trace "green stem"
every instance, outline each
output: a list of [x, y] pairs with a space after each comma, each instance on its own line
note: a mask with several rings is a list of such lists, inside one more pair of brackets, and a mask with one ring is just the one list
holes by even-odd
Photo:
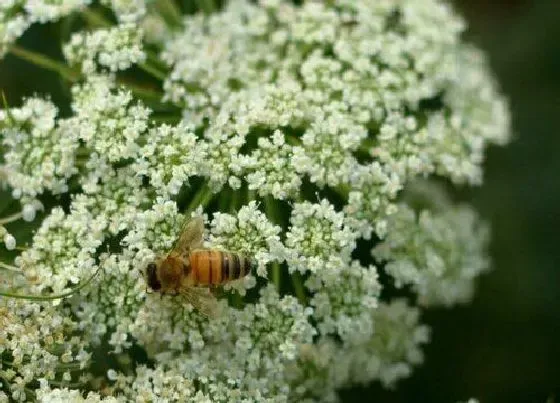
[[90, 156], [91, 152], [88, 148], [82, 145], [76, 149], [76, 156], [80, 157], [84, 157], [88, 158]]
[[[15, 120], [13, 117], [12, 112], [7, 101], [4, 91], [1, 91], [2, 99], [2, 103], [3, 107], [6, 112], [6, 116], [8, 117], [8, 122], [10, 125], [14, 125], [15, 124]], [[1, 147], [0, 150], [1, 151], [2, 151]]]
[[159, 54], [159, 53], [145, 46], [144, 51], [144, 52], [146, 56], [146, 63], [153, 67], [154, 68], [160, 71], [164, 71], [168, 70], [169, 66], [167, 63], [160, 59]]
[[294, 286], [294, 290], [297, 298], [302, 305], [307, 305], [307, 298], [303, 284], [303, 281], [300, 273], [296, 271], [289, 277], [291, 277], [293, 286]]
[[155, 3], [163, 17], [167, 19], [170, 23], [176, 26], [180, 26], [182, 24], [182, 20], [183, 16], [181, 11], [177, 5], [174, 0], [160, 0]]
[[88, 25], [95, 27], [108, 27], [112, 25], [103, 15], [96, 11], [90, 8], [85, 8], [82, 10], [82, 14]]
[[230, 207], [231, 197], [232, 191], [228, 189], [228, 190], [222, 192], [220, 196], [218, 206], [218, 210], [222, 212], [228, 211], [229, 207]]
[[65, 293], [61, 294], [48, 296], [36, 295], [15, 294], [11, 293], [4, 292], [0, 292], [0, 296], [8, 297], [12, 298], [21, 299], [25, 299], [39, 301], [45, 301], [58, 299], [68, 297], [87, 286], [93, 279], [98, 273], [101, 267], [98, 267], [94, 273], [84, 282], [73, 288], [69, 291]]
[[229, 212], [231, 214], [235, 214], [237, 211], [238, 205], [237, 207], [239, 196], [239, 192], [237, 191], [232, 191], [232, 195], [230, 203]]
[[159, 69], [148, 62], [149, 63], [139, 63], [138, 65], [140, 69], [151, 75], [159, 80], [163, 81], [166, 79], [167, 75], [166, 73], [160, 70]]
[[77, 382], [58, 381], [52, 380], [48, 382], [53, 385], [53, 386], [71, 388], [77, 388], [83, 385], [81, 384], [83, 383]]
[[213, 196], [213, 193], [209, 186], [205, 183], [201, 189], [196, 193], [192, 200], [189, 204], [186, 210], [185, 214], [189, 215], [201, 204], [204, 208], [209, 203]]
[[[61, 372], [69, 370], [74, 371], [81, 370], [81, 363], [57, 363], [54, 371], [57, 372]], [[5, 366], [13, 367], [14, 365], [13, 361], [9, 361], [5, 359], [0, 359], [0, 363]], [[25, 364], [29, 361], [24, 361]]]
[[378, 145], [378, 141], [376, 139], [369, 137], [368, 137], [363, 140], [362, 141], [357, 151], [371, 157], [371, 151]]
[[21, 212], [10, 215], [4, 218], [0, 219], [0, 225], [2, 225], [10, 223], [18, 220], [22, 218], [23, 216], [22, 212]]
[[58, 372], [70, 370], [72, 371], [76, 371], [81, 370], [81, 363], [58, 363], [57, 362], [55, 371]]
[[20, 274], [23, 274], [22, 270], [21, 270], [15, 266], [10, 265], [0, 261], [0, 268], [13, 272]]
[[247, 192], [247, 203], [249, 203], [251, 201], [256, 200], [256, 194], [255, 190], [252, 190], [248, 189]]
[[347, 200], [350, 192], [352, 190], [350, 186], [342, 184], [332, 188], [338, 195]]
[[144, 49], [147, 59], [148, 62], [161, 68], [163, 68], [167, 67], [167, 66], [159, 57], [155, 52], [149, 49]]
[[302, 142], [300, 138], [295, 136], [291, 134], [286, 134], [285, 136], [287, 144], [294, 146], [298, 146], [302, 144]]
[[165, 115], [153, 113], [150, 117], [151, 120], [158, 123], [162, 124], [166, 124], [175, 125], [181, 122], [182, 118], [181, 116], [173, 115]]
[[281, 219], [278, 211], [277, 204], [273, 198], [269, 195], [264, 198], [264, 205], [267, 217], [274, 223], [278, 225], [281, 225]]
[[203, 11], [206, 14], [210, 14], [216, 11], [217, 8], [215, 3], [214, 0], [197, 0], [196, 3], [199, 9]]
[[132, 82], [119, 79], [119, 84], [123, 85], [135, 95], [139, 98], [154, 102], [161, 103], [162, 97], [163, 99], [164, 94], [154, 89], [146, 87], [136, 84]]
[[231, 304], [236, 308], [242, 308], [244, 304], [243, 302], [243, 298], [238, 292], [234, 291], [231, 295]]
[[272, 281], [276, 288], [279, 293], [280, 293], [281, 287], [281, 271], [280, 264], [276, 262], [275, 261], [272, 265]]
[[43, 68], [60, 74], [63, 78], [73, 82], [79, 80], [80, 74], [62, 62], [52, 59], [48, 56], [13, 45], [8, 49], [12, 54], [24, 60]]
[[26, 397], [28, 393], [32, 399], [30, 400], [36, 400], [36, 393], [32, 389], [25, 387], [24, 390], [26, 393]]
[[[266, 214], [269, 220], [275, 224], [280, 225], [280, 218], [278, 212], [277, 206], [274, 200], [271, 196], [266, 196], [264, 200]], [[280, 292], [281, 282], [281, 269], [279, 263], [274, 262], [272, 266], [272, 281], [279, 293]]]

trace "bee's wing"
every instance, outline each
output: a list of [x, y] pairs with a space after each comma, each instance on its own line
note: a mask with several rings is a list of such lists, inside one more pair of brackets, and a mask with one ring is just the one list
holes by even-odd
[[210, 318], [214, 318], [218, 316], [219, 311], [219, 307], [218, 302], [215, 296], [211, 293], [210, 289], [206, 288], [198, 287], [187, 287], [183, 289], [182, 288], [181, 293], [190, 304], [198, 311], [203, 315]]
[[182, 256], [187, 254], [191, 250], [202, 247], [204, 227], [204, 222], [201, 216], [190, 219], [186, 219], [181, 229], [179, 237], [174, 246], [171, 252], [174, 252]]

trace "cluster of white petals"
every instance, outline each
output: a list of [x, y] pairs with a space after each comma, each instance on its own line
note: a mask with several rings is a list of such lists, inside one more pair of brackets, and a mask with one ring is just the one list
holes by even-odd
[[304, 273], [308, 271], [315, 273], [324, 269], [336, 269], [349, 262], [351, 253], [355, 246], [356, 235], [344, 222], [344, 213], [336, 211], [327, 200], [324, 199], [318, 203], [305, 202], [294, 204], [290, 221], [291, 226], [286, 235], [287, 260], [291, 271], [298, 270]]
[[[335, 401], [340, 388], [376, 381], [390, 388], [423, 361], [421, 346], [429, 341], [430, 330], [420, 322], [421, 307], [469, 302], [478, 276], [489, 268], [487, 227], [470, 207], [455, 204], [432, 182], [443, 179], [452, 184], [476, 185], [482, 181], [485, 149], [492, 144], [505, 144], [509, 137], [508, 106], [489, 72], [483, 54], [460, 39], [465, 23], [441, 0], [356, 0], [308, 1], [299, 6], [287, 0], [230, 0], [216, 12], [182, 15], [174, 1], [102, 0], [81, 14], [88, 28], [74, 32], [62, 50], [71, 73], [69, 108], [60, 108], [47, 98], [35, 95], [0, 111], [0, 190], [8, 189], [20, 211], [0, 217], [0, 246], [11, 251], [21, 247], [14, 261], [1, 261], [0, 294], [26, 296], [70, 295], [50, 303], [0, 296], [0, 400], [60, 402], [181, 401], [206, 402], [294, 402]], [[201, 216], [205, 222], [204, 247], [230, 251], [253, 259], [253, 272], [212, 291], [218, 298], [218, 315], [208, 317], [191, 305], [187, 296], [165, 296], [149, 292], [144, 275], [147, 264], [171, 251], [186, 220]], [[31, 24], [55, 21], [90, 4], [88, 0], [10, 0], [0, 3], [0, 56]], [[16, 241], [20, 221], [35, 221], [34, 233]], [[393, 299], [384, 289], [395, 284], [408, 299]], [[96, 363], [108, 361], [101, 374]]]
[[260, 196], [270, 195], [277, 199], [285, 199], [297, 193], [302, 183], [301, 176], [290, 166], [290, 162], [296, 163], [294, 148], [286, 143], [285, 137], [280, 130], [276, 130], [270, 139], [266, 137], [259, 137], [258, 142], [258, 147], [248, 156], [242, 156], [240, 160], [240, 164], [245, 170], [245, 179], [250, 190], [256, 190]]
[[0, 5], [0, 56], [2, 56], [17, 39], [34, 23], [45, 23], [55, 21], [85, 7], [91, 3], [91, 0], [59, 0], [55, 1], [49, 0], [3, 0]]
[[165, 197], [177, 195], [185, 184], [188, 184], [189, 178], [206, 173], [207, 145], [198, 141], [197, 137], [192, 129], [183, 122], [176, 126], [162, 125], [150, 130], [146, 137], [146, 143], [139, 151], [142, 158], [138, 160], [134, 168], [138, 174], [147, 176], [150, 181], [150, 185], [155, 188], [158, 193]]
[[126, 24], [141, 21], [146, 14], [149, 0], [101, 0], [101, 3], [111, 8], [117, 18], [118, 18], [119, 22]]
[[[17, 300], [5, 299], [0, 299], [0, 368], [0, 380], [4, 391], [10, 395], [15, 401], [31, 401], [34, 395], [31, 385], [41, 378], [52, 384], [68, 383], [79, 380], [83, 382], [88, 376], [81, 372], [88, 366], [91, 355], [84, 350], [85, 343], [76, 333], [78, 324], [70, 319], [68, 311], [58, 310], [48, 304]], [[0, 402], [3, 397], [0, 393]]]
[[75, 161], [78, 144], [76, 135], [68, 125], [62, 120], [56, 120], [58, 111], [55, 105], [45, 99], [31, 98], [25, 101], [22, 107], [0, 112], [0, 123], [6, 126], [2, 133], [1, 143], [5, 150], [3, 169], [5, 173], [7, 183], [13, 190], [13, 198], [19, 198], [23, 196], [34, 197], [47, 190], [56, 194], [63, 193], [68, 191], [67, 179], [76, 173]]
[[149, 116], [151, 111], [139, 102], [135, 101], [131, 93], [121, 88], [116, 88], [115, 83], [106, 76], [92, 76], [82, 85], [75, 86], [72, 90], [73, 94], [72, 108], [75, 114], [69, 120], [79, 139], [83, 141], [92, 152], [111, 162], [115, 162], [121, 159], [134, 157], [138, 155], [140, 148], [138, 141], [142, 133], [147, 130]]
[[433, 212], [425, 209], [418, 213], [405, 205], [400, 205], [398, 212], [390, 218], [387, 238], [373, 249], [374, 256], [382, 261], [386, 261], [385, 270], [395, 279], [395, 286], [412, 285], [421, 305], [443, 304], [448, 306], [457, 303], [470, 301], [474, 290], [474, 281], [478, 276], [489, 268], [489, 262], [483, 251], [487, 248], [489, 232], [487, 226], [480, 222], [475, 212], [468, 206], [450, 207], [441, 212]]
[[84, 33], [80, 32], [73, 35], [69, 42], [65, 45], [64, 50], [65, 57], [71, 65], [77, 64], [81, 64], [81, 69], [84, 74], [92, 74], [99, 68], [103, 68], [109, 71], [114, 72], [121, 70], [125, 70], [135, 64], [144, 61], [145, 57], [142, 47], [142, 32], [133, 24], [128, 25], [120, 25], [116, 27], [108, 29], [100, 29], [90, 33]]
[[[180, 381], [191, 383], [191, 391], [185, 390], [194, 396], [196, 392], [192, 384], [200, 384], [200, 389], [210, 401], [236, 401], [246, 399], [253, 401], [284, 401], [291, 388], [284, 372], [296, 360], [299, 346], [312, 343], [315, 330], [308, 319], [312, 311], [301, 306], [293, 296], [280, 297], [272, 287], [267, 287], [261, 291], [259, 303], [248, 305], [242, 310], [226, 307], [220, 317], [206, 321], [187, 304], [178, 304], [172, 300], [153, 297], [138, 315], [133, 327], [133, 335], [156, 359], [158, 369], [163, 369], [171, 374], [181, 374]], [[160, 393], [153, 385], [142, 385], [156, 401]], [[158, 326], [150, 325], [155, 321], [159, 322]]]

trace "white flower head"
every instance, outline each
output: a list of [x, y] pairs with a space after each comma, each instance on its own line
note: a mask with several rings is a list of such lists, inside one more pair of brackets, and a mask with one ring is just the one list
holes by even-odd
[[147, 143], [138, 151], [142, 159], [135, 168], [138, 175], [146, 175], [150, 181], [150, 185], [157, 189], [161, 195], [177, 195], [183, 185], [188, 183], [189, 178], [207, 172], [204, 168], [207, 157], [207, 148], [206, 144], [198, 142], [196, 136], [188, 125], [182, 123], [174, 127], [163, 125], [153, 129], [147, 134]]
[[258, 140], [258, 148], [249, 156], [240, 158], [240, 163], [245, 169], [246, 173], [245, 177], [250, 190], [256, 190], [260, 196], [270, 195], [277, 199], [285, 199], [297, 193], [302, 183], [301, 177], [291, 165], [294, 156], [293, 147], [285, 143], [284, 135], [277, 129], [272, 136], [272, 141], [262, 136]]
[[[61, 73], [69, 98], [67, 105], [36, 96], [0, 110], [0, 190], [7, 200], [0, 218], [0, 242], [14, 262], [0, 261], [2, 292], [20, 299], [0, 298], [0, 401], [99, 402], [149, 401], [238, 402], [291, 402], [336, 401], [338, 389], [374, 381], [391, 388], [423, 361], [422, 345], [429, 341], [429, 329], [420, 323], [420, 311], [432, 305], [449, 306], [471, 300], [476, 279], [488, 269], [488, 228], [471, 208], [454, 202], [430, 180], [435, 176], [452, 184], [480, 184], [487, 145], [507, 143], [510, 134], [508, 105], [490, 74], [483, 54], [461, 40], [465, 22], [440, 0], [293, 2], [274, 0], [229, 0], [218, 9], [194, 13], [189, 2], [134, 0], [76, 0], [0, 0], [0, 56], [9, 51]], [[174, 248], [186, 221], [196, 216], [204, 219], [203, 249], [231, 252], [246, 259], [252, 271], [240, 279], [217, 285], [187, 283], [190, 251], [184, 253], [177, 296], [147, 288], [146, 274], [160, 278], [164, 269], [147, 270], [149, 262], [161, 262]], [[67, 22], [75, 30], [62, 48], [67, 64], [11, 46], [30, 25], [58, 20], [81, 9], [83, 26]], [[197, 309], [192, 299], [197, 290], [217, 300], [216, 316]], [[410, 304], [383, 291], [387, 283], [410, 290]]]
[[33, 198], [46, 190], [50, 191], [56, 194], [68, 192], [68, 179], [77, 172], [76, 163], [76, 153], [79, 145], [76, 134], [69, 131], [63, 119], [57, 119], [58, 110], [52, 102], [37, 98], [28, 98], [21, 108], [12, 108], [9, 113], [0, 115], [0, 141], [4, 148], [4, 163], [3, 168], [6, 172], [6, 181], [18, 195]]
[[85, 143], [87, 147], [100, 154], [110, 162], [114, 162], [119, 160], [138, 156], [140, 148], [138, 141], [140, 137], [148, 128], [148, 119], [151, 111], [140, 103], [134, 101], [131, 93], [123, 88], [117, 88], [114, 82], [107, 76], [91, 76], [85, 84], [72, 87], [74, 100], [72, 105], [75, 115], [66, 122], [75, 132], [79, 139]]
[[350, 260], [351, 253], [354, 248], [357, 235], [344, 223], [344, 213], [336, 211], [327, 200], [323, 200], [315, 204], [307, 202], [295, 204], [290, 219], [291, 226], [286, 235], [287, 260], [290, 271], [299, 271], [303, 273], [309, 271], [314, 273], [324, 268], [331, 269], [338, 269]]
[[109, 71], [114, 72], [127, 69], [134, 64], [144, 61], [146, 57], [142, 45], [142, 31], [137, 28], [134, 24], [123, 24], [114, 28], [108, 29], [101, 29], [88, 33], [78, 33], [74, 34], [64, 48], [64, 52], [65, 56], [71, 65], [79, 64], [84, 74], [92, 74], [101, 69], [105, 69]]
[[450, 207], [441, 212], [432, 213], [428, 210], [424, 210], [417, 214], [407, 206], [400, 206], [399, 211], [389, 220], [388, 237], [373, 250], [374, 257], [387, 262], [385, 269], [395, 280], [396, 287], [410, 284], [418, 294], [420, 303], [428, 305], [438, 304], [449, 305], [462, 302], [467, 302], [472, 298], [475, 278], [488, 269], [489, 264], [485, 251], [489, 233], [485, 224], [480, 222], [473, 210], [466, 206]]

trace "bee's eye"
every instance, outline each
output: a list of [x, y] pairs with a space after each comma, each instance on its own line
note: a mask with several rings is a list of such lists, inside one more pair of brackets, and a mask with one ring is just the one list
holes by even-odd
[[147, 282], [151, 289], [158, 291], [161, 287], [161, 284], [158, 279], [156, 272], [157, 267], [155, 263], [149, 263], [147, 267]]
[[156, 269], [156, 267], [155, 263], [150, 263], [149, 265], [148, 263], [147, 270], [148, 274], [154, 273]]

